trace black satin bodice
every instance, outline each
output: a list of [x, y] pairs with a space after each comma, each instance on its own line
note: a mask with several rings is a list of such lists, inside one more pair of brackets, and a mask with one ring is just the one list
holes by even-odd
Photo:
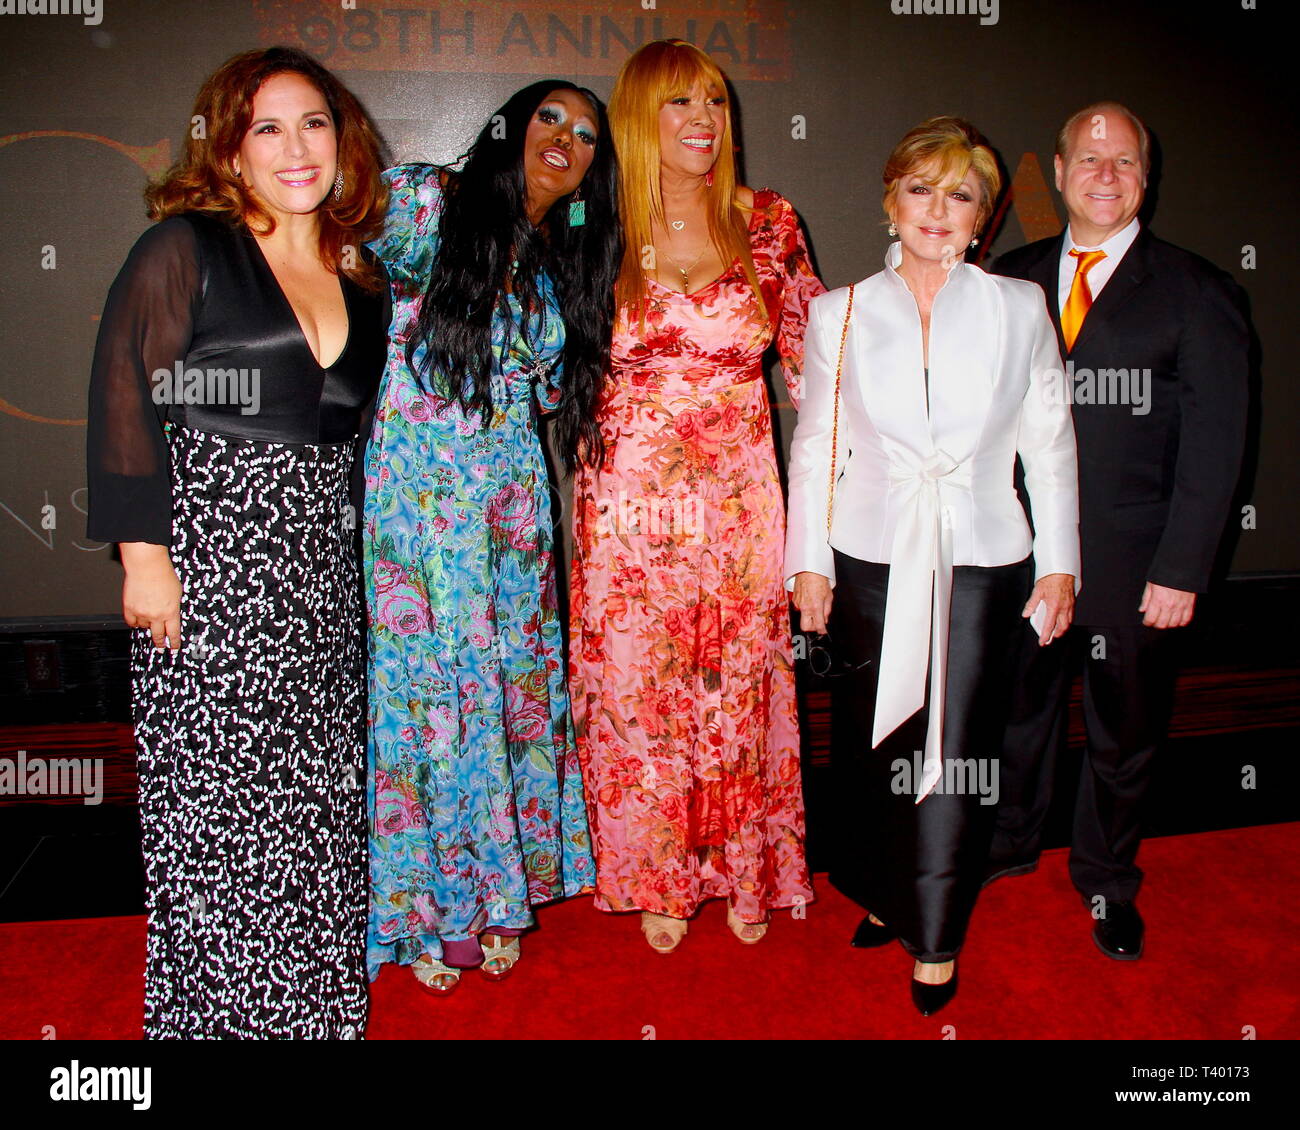
[[88, 421], [88, 537], [102, 541], [171, 542], [172, 501], [165, 424], [255, 441], [300, 444], [334, 444], [355, 441], [372, 406], [385, 361], [389, 300], [386, 284], [373, 294], [339, 274], [350, 328], [343, 352], [326, 368], [316, 362], [290, 305], [254, 237], [244, 228], [193, 212], [163, 220], [140, 237], [110, 290], [100, 327], [91, 379]]
[[382, 294], [368, 294], [344, 275], [340, 276], [349, 322], [348, 339], [341, 354], [327, 369], [318, 365], [290, 305], [254, 237], [211, 217], [191, 215], [178, 218], [194, 227], [199, 250], [201, 297], [185, 359], [185, 368], [255, 370], [260, 374], [260, 403], [257, 413], [244, 414], [240, 405], [172, 404], [169, 419], [193, 429], [267, 441], [328, 444], [348, 441], [357, 435], [361, 411], [374, 395], [386, 356], [386, 340], [381, 318]]

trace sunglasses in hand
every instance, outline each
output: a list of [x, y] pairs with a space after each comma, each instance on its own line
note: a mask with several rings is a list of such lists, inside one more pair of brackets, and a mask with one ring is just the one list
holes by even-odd
[[872, 662], [870, 658], [858, 663], [851, 662], [842, 654], [842, 650], [834, 646], [829, 632], [810, 635], [807, 658], [810, 669], [814, 675], [823, 678], [834, 678], [852, 674], [870, 666]]

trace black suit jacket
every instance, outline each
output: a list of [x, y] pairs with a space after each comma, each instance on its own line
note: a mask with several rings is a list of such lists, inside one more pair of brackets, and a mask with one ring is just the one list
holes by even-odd
[[[1248, 400], [1248, 339], [1244, 296], [1235, 281], [1208, 261], [1152, 236], [1144, 227], [1091, 307], [1072, 350], [1066, 351], [1059, 324], [1058, 271], [1064, 233], [1002, 255], [993, 266], [994, 272], [1032, 281], [1042, 287], [1066, 365], [1078, 448], [1082, 577], [1075, 619], [1079, 624], [1111, 626], [1140, 622], [1139, 605], [1146, 582], [1196, 592], [1206, 591], [1242, 462]], [[1146, 382], [1148, 404], [1114, 403], [1110, 388], [1140, 393]], [[1128, 380], [1107, 375], [1112, 370], [1128, 370]]]

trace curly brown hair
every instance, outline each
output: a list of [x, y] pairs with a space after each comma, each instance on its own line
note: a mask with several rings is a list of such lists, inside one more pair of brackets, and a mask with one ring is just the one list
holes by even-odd
[[326, 99], [338, 139], [338, 167], [344, 178], [343, 196], [336, 201], [331, 192], [320, 206], [320, 260], [371, 291], [380, 288], [381, 274], [359, 251], [357, 246], [378, 235], [383, 225], [388, 193], [379, 175], [383, 167], [380, 135], [359, 101], [331, 72], [306, 53], [290, 47], [278, 46], [241, 53], [227, 60], [203, 83], [192, 111], [204, 128], [190, 131], [184, 155], [156, 182], [147, 186], [145, 197], [151, 219], [160, 220], [179, 213], [195, 211], [218, 216], [265, 234], [275, 230], [275, 221], [235, 172], [234, 161], [250, 124], [254, 97], [268, 78], [285, 73], [298, 74], [314, 85]]

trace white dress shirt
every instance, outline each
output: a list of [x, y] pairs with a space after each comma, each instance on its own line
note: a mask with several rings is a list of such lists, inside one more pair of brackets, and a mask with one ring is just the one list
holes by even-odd
[[1058, 276], [1058, 313], [1064, 309], [1073, 284], [1078, 260], [1069, 254], [1072, 249], [1083, 251], [1102, 250], [1106, 256], [1092, 266], [1087, 276], [1087, 281], [1092, 300], [1096, 300], [1139, 234], [1140, 225], [1136, 216], [1130, 223], [1103, 243], [1094, 247], [1081, 245], [1073, 241], [1073, 233], [1068, 225], [1063, 239]]
[[[891, 564], [872, 748], [923, 706], [927, 672], [933, 688], [945, 688], [952, 569], [954, 565], [997, 566], [1015, 563], [1033, 552], [1036, 578], [1055, 573], [1080, 575], [1075, 437], [1056, 338], [1041, 289], [1034, 283], [991, 275], [965, 262], [954, 265], [932, 304], [929, 343], [929, 410], [927, 414], [921, 322], [915, 298], [897, 271], [902, 246], [895, 242], [886, 254], [886, 269], [856, 285], [842, 369], [833, 518], [827, 533], [827, 504], [830, 484], [836, 362], [847, 305], [847, 287], [813, 298], [805, 340], [804, 394], [791, 447], [785, 574], [790, 589], [797, 574], [808, 570], [835, 581], [833, 549], [863, 561]], [[917, 802], [929, 794], [941, 775], [943, 692], [934, 693]], [[1017, 451], [1022, 459], [1036, 524], [1033, 536], [1012, 482]]]

